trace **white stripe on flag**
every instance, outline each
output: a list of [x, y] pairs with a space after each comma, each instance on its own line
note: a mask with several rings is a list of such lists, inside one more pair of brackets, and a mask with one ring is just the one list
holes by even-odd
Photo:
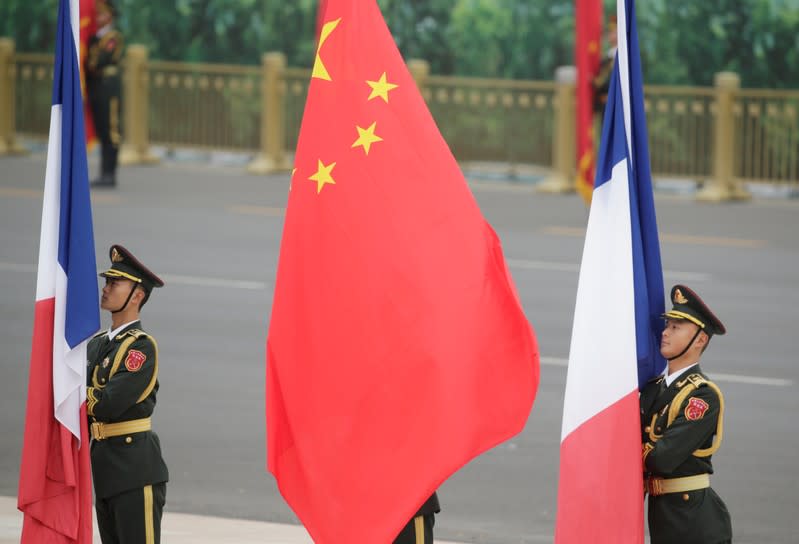
[[637, 364], [633, 291], [632, 252], [627, 163], [625, 159], [614, 166], [611, 180], [599, 186], [593, 193], [579, 280], [570, 349], [567, 380], [564, 401], [562, 440], [578, 426], [636, 389]]
[[56, 291], [56, 269], [60, 268], [57, 262], [58, 242], [59, 238], [58, 233], [60, 218], [60, 185], [61, 151], [60, 146], [62, 127], [61, 105], [52, 105], [51, 112], [46, 167], [38, 264], [36, 298], [37, 301], [55, 297]]

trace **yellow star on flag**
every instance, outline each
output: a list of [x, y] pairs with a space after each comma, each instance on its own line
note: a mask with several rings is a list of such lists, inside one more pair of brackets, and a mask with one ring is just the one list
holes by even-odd
[[312, 78], [317, 78], [329, 81], [333, 80], [332, 79], [322, 61], [320, 55], [320, 51], [324, 43], [328, 37], [340, 22], [341, 18], [325, 23], [321, 31], [314, 64], [312, 72]]
[[331, 177], [331, 172], [337, 163], [334, 162], [326, 166], [321, 160], [318, 160], [318, 167], [317, 172], [308, 178], [310, 180], [317, 181], [317, 194], [320, 193], [325, 184], [335, 184], [335, 180]]
[[363, 146], [366, 155], [368, 155], [371, 144], [377, 142], [384, 140], [375, 134], [376, 122], [373, 122], [368, 128], [364, 129], [356, 125], [359, 136], [357, 140], [353, 143], [351, 147]]
[[373, 89], [367, 100], [370, 100], [376, 97], [381, 97], [388, 104], [388, 92], [398, 87], [398, 85], [387, 82], [386, 76], [386, 72], [383, 72], [378, 81], [371, 81], [367, 80], [366, 83]]

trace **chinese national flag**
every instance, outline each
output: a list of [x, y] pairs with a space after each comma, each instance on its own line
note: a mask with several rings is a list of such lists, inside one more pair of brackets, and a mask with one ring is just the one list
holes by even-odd
[[291, 181], [267, 345], [266, 402], [268, 465], [283, 495], [318, 544], [350, 542], [389, 543], [441, 483], [473, 457], [522, 431], [532, 406], [539, 379], [538, 347], [506, 266], [499, 239], [483, 216], [401, 57], [374, 0], [327, 0]]
[[594, 183], [596, 155], [594, 145], [593, 110], [594, 90], [591, 82], [599, 70], [600, 60], [600, 42], [601, 38], [602, 0], [576, 0], [575, 9], [576, 26], [575, 53], [575, 62], [577, 70], [576, 97], [577, 169], [577, 192], [590, 204]]

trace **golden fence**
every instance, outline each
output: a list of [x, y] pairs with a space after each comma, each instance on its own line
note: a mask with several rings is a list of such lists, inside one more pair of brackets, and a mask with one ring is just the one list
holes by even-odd
[[[148, 93], [145, 144], [223, 149], [270, 154], [295, 148], [310, 77], [309, 69], [288, 68], [278, 63], [268, 73], [266, 62], [260, 67], [145, 61], [141, 76]], [[719, 176], [719, 162], [730, 162], [728, 169], [735, 181], [770, 182], [799, 185], [799, 91], [731, 89], [730, 125], [720, 124], [717, 111], [722, 99], [719, 87], [682, 87], [645, 86], [645, 101], [653, 176], [707, 181]], [[485, 161], [511, 165], [530, 165], [551, 168], [555, 154], [557, 116], [562, 113], [556, 93], [561, 83], [432, 76], [422, 73], [416, 80], [441, 131], [459, 162]], [[47, 137], [52, 79], [52, 55], [14, 54], [9, 68], [15, 80], [15, 131], [29, 137]], [[717, 134], [725, 135], [729, 127], [729, 158]], [[269, 163], [290, 166], [283, 159]], [[275, 142], [265, 142], [271, 133]]]

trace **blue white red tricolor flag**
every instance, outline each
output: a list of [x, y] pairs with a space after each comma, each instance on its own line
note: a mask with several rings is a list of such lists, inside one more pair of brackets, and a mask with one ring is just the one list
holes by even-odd
[[21, 543], [90, 543], [92, 539], [91, 475], [86, 414], [86, 341], [99, 327], [98, 294], [78, 58], [78, 0], [61, 0], [59, 5], [49, 140], [46, 169], [25, 429], [20, 474], [18, 507], [24, 514]]
[[600, 150], [578, 286], [563, 415], [558, 502], [555, 543], [644, 543], [642, 471], [638, 387], [663, 370], [665, 363], [659, 352], [664, 296], [662, 272], [649, 161], [643, 97], [643, 86], [633, 0], [618, 0], [618, 48], [604, 120]]

